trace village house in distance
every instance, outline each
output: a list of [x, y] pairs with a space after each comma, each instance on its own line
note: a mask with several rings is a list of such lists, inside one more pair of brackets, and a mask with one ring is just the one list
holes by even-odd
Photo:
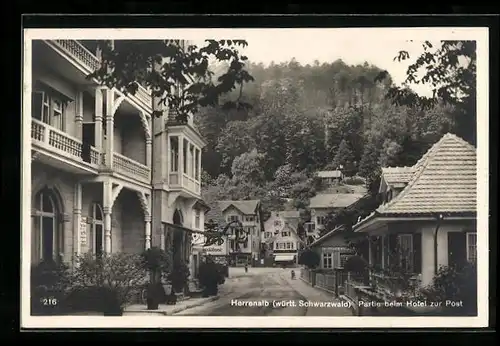
[[31, 122], [31, 217], [31, 264], [35, 265], [43, 260], [52, 259], [73, 265], [73, 256], [89, 252], [94, 254], [124, 252], [139, 253], [153, 246], [173, 250], [174, 264], [184, 264], [190, 259], [191, 237], [192, 232], [202, 232], [204, 227], [204, 213], [209, 209], [201, 199], [201, 150], [207, 144], [194, 126], [192, 117], [185, 123], [174, 122], [174, 115], [167, 109], [157, 109], [164, 113], [159, 117], [152, 120], [153, 104], [150, 92], [141, 85], [135, 95], [125, 95], [115, 90], [98, 85], [96, 81], [85, 78], [100, 66], [96, 41], [58, 40], [34, 40], [33, 45], [32, 83]]
[[272, 211], [268, 219], [264, 223], [264, 230], [261, 241], [265, 256], [261, 264], [268, 266], [276, 265], [289, 266], [295, 266], [298, 262], [298, 254], [303, 245], [303, 242], [297, 233], [300, 217], [299, 211], [282, 211], [276, 212]]
[[[243, 229], [246, 234], [246, 240], [242, 243], [237, 243], [234, 227], [230, 227], [228, 231], [228, 235], [226, 240], [227, 244], [222, 251], [228, 256], [230, 265], [238, 266], [251, 265], [257, 265], [260, 261], [260, 253], [261, 247], [260, 243], [262, 228], [262, 213], [260, 200], [241, 200], [237, 201], [218, 201], [211, 211], [206, 215], [208, 221], [211, 220], [218, 223], [222, 229], [226, 224], [236, 221], [241, 222]], [[210, 246], [211, 250], [206, 253], [211, 255], [220, 255], [218, 250], [213, 254], [213, 250], [220, 247]]]

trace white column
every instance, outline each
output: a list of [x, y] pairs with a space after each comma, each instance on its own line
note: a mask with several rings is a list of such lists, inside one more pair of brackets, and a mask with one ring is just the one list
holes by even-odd
[[178, 149], [179, 151], [178, 156], [179, 166], [178, 164], [179, 178], [179, 183], [182, 187], [183, 183], [184, 163], [184, 137], [182, 136], [178, 136]]
[[106, 153], [106, 166], [110, 169], [114, 168], [113, 167], [114, 139], [114, 121], [113, 114], [114, 94], [112, 90], [106, 90], [107, 94], [106, 101], [106, 147], [105, 151]]
[[146, 166], [151, 169], [152, 161], [152, 142], [151, 138], [147, 138], [149, 139], [146, 139]]
[[111, 247], [111, 212], [110, 208], [103, 208], [104, 214], [104, 231], [105, 233], [104, 238], [105, 247], [104, 251], [106, 254], [110, 254], [112, 250]]
[[74, 222], [73, 228], [74, 246], [74, 252], [77, 256], [81, 254], [81, 233], [80, 229], [81, 225], [82, 200], [82, 187], [81, 183], [76, 183], [74, 187], [74, 202], [73, 206]]
[[112, 205], [112, 182], [109, 180], [103, 182], [103, 202], [104, 224], [104, 251], [106, 254], [110, 254], [112, 250], [111, 245], [111, 233], [112, 225], [111, 221]]
[[97, 88], [95, 94], [95, 105], [94, 109], [95, 115], [95, 146], [98, 151], [102, 151], [103, 132], [102, 134], [103, 126], [103, 100], [102, 89]]
[[202, 167], [201, 162], [201, 149], [199, 149], [197, 150], [198, 162], [198, 177], [197, 175], [196, 180], [200, 181], [201, 183], [201, 171]]
[[83, 92], [81, 91], [77, 91], [75, 103], [76, 103], [75, 125], [75, 137], [76, 137], [81, 140], [82, 138], [83, 115]]
[[145, 217], [145, 248], [146, 250], [150, 248], [151, 246], [151, 218], [149, 215]]

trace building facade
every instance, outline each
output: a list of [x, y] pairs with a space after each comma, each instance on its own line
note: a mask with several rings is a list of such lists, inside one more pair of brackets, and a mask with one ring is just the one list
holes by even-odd
[[385, 268], [396, 267], [411, 276], [416, 285], [425, 287], [430, 284], [440, 268], [452, 265], [459, 265], [469, 262], [477, 262], [477, 232], [476, 225], [477, 191], [476, 151], [474, 147], [457, 136], [447, 133], [412, 167], [404, 167], [384, 168], [379, 191], [384, 201], [377, 210], [354, 226], [353, 230], [359, 234], [368, 237], [368, 260], [370, 265]]
[[311, 243], [319, 238], [320, 234], [325, 228], [327, 222], [327, 218], [329, 214], [347, 207], [361, 199], [365, 195], [358, 193], [322, 193], [313, 197], [310, 201], [311, 221], [306, 224], [306, 234], [309, 240], [309, 243]]
[[282, 211], [280, 212], [271, 212], [270, 217], [264, 222], [264, 230], [261, 238], [262, 246], [265, 250], [265, 258], [272, 258], [272, 262], [266, 260], [267, 264], [296, 264], [298, 261], [298, 253], [303, 242], [298, 235], [297, 231], [300, 215], [298, 211]]
[[251, 265], [257, 265], [260, 260], [260, 243], [262, 228], [262, 214], [260, 200], [247, 200], [243, 201], [219, 201], [218, 206], [225, 224], [235, 221], [241, 222], [245, 235], [240, 242], [237, 240], [235, 228], [230, 227], [228, 234], [228, 249], [230, 260], [232, 265], [241, 266], [246, 264]]
[[[32, 46], [31, 115], [31, 133], [31, 263], [35, 264], [43, 260], [60, 258], [71, 264], [75, 255], [91, 252], [95, 254], [121, 252], [139, 253], [152, 246], [171, 248], [178, 261], [190, 261], [191, 233], [203, 231], [203, 219], [206, 207], [201, 201], [201, 151], [206, 142], [195, 128], [191, 119], [182, 124], [169, 121], [172, 117], [167, 108], [161, 110], [148, 90], [140, 86], [134, 95], [125, 95], [117, 90], [104, 87], [85, 77], [98, 68], [100, 62], [95, 41], [59, 40], [34, 40]], [[162, 116], [152, 117], [153, 108], [162, 112]]]

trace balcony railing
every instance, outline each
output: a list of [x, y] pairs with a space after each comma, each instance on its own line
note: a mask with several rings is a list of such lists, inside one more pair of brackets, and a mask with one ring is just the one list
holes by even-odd
[[191, 178], [188, 174], [176, 172], [171, 172], [169, 175], [169, 185], [173, 190], [178, 189], [184, 189], [188, 191], [197, 195], [201, 194], [201, 186], [200, 181], [198, 181], [192, 177]]
[[86, 163], [96, 168], [103, 162], [101, 153], [96, 148], [91, 147], [89, 158], [91, 162], [86, 162], [83, 158], [83, 145], [80, 140], [69, 135], [68, 134], [38, 120], [32, 118], [31, 129], [31, 137], [34, 143], [48, 150], [61, 155], [62, 156], [73, 159], [82, 163]]
[[113, 155], [113, 166], [116, 171], [124, 175], [141, 181], [145, 183], [150, 183], [150, 170], [147, 166], [135, 161], [134, 160], [122, 155], [115, 152]]
[[[98, 57], [91, 52], [76, 40], [54, 40], [50, 42], [54, 43], [67, 54], [75, 60], [82, 64], [86, 68], [88, 73], [94, 72], [96, 70], [100, 67], [100, 62]], [[149, 110], [152, 106], [152, 101], [151, 96], [147, 89], [140, 85], [135, 94], [131, 98], [136, 100]]]

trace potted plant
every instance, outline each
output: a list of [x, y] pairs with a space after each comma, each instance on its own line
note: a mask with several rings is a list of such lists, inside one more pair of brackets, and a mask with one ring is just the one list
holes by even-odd
[[200, 265], [199, 276], [200, 285], [203, 287], [203, 297], [205, 297], [217, 295], [218, 291], [219, 282], [220, 284], [224, 277], [223, 275], [215, 263], [209, 259]]
[[172, 287], [171, 293], [179, 293], [183, 292], [188, 280], [190, 274], [188, 266], [184, 262], [180, 261], [173, 265], [172, 271], [169, 273], [168, 278], [171, 283]]
[[147, 287], [147, 306], [148, 310], [157, 310], [160, 303], [164, 303], [166, 299], [166, 295], [162, 283], [162, 274], [169, 270], [169, 257], [167, 253], [158, 247], [151, 247], [143, 253], [143, 267], [148, 270], [150, 277], [150, 282]]

